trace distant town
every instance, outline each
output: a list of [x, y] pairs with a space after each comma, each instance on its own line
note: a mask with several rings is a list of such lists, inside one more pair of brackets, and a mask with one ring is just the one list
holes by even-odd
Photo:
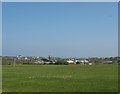
[[2, 64], [4, 65], [8, 65], [23, 64], [43, 64], [41, 65], [46, 64], [50, 64], [61, 65], [76, 64], [86, 65], [99, 64], [117, 64], [119, 62], [118, 57], [110, 57], [100, 58], [96, 57], [86, 58], [63, 58], [50, 56], [46, 57], [36, 56], [25, 56], [20, 55], [16, 56], [2, 56]]

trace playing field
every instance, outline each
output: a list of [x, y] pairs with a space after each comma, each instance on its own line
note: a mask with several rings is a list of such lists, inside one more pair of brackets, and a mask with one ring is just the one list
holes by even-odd
[[93, 66], [85, 65], [18, 65], [14, 66], [10, 65], [3, 65], [3, 84], [3, 92], [107, 92], [114, 92], [118, 90], [118, 68], [117, 64], [100, 64], [98, 65], [91, 65]]

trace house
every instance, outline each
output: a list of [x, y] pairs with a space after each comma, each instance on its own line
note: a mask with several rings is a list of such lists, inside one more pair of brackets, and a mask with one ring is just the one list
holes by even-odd
[[29, 58], [25, 57], [25, 61], [26, 60]]
[[108, 61], [104, 61], [101, 63], [106, 64], [112, 64], [114, 62], [112, 61], [106, 60]]
[[41, 61], [45, 64], [47, 64], [56, 63], [46, 58], [42, 58]]
[[88, 63], [88, 65], [92, 65], [92, 63]]
[[83, 65], [85, 65], [89, 63], [89, 61], [87, 60], [80, 60], [80, 63]]
[[75, 64], [77, 63], [72, 60], [71, 60], [66, 61], [70, 64]]
[[18, 55], [17, 58], [19, 61], [22, 57], [22, 55]]
[[76, 65], [77, 64], [80, 64], [80, 60], [75, 60]]

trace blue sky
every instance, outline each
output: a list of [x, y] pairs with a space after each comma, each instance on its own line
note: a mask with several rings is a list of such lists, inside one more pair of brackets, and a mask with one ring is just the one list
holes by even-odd
[[51, 3], [28, 3], [22, 2], [24, 3], [3, 3], [3, 55], [18, 55], [43, 56], [49, 56], [47, 55], [62, 57], [93, 57], [95, 56], [100, 57], [117, 56], [118, 48], [118, 8], [117, 3]]
[[[0, 56], [2, 56], [2, 28], [0, 28]], [[2, 3], [0, 1], [0, 27], [2, 27]]]

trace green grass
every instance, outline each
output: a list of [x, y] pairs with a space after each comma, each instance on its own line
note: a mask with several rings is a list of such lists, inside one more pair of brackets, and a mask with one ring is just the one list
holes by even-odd
[[0, 94], [2, 91], [2, 65], [0, 65]]
[[103, 64], [98, 65], [91, 65], [93, 66], [85, 65], [18, 65], [14, 67], [15, 66], [8, 65], [4, 65], [3, 68], [3, 87], [3, 92], [114, 92], [118, 90], [118, 66], [114, 64]]

